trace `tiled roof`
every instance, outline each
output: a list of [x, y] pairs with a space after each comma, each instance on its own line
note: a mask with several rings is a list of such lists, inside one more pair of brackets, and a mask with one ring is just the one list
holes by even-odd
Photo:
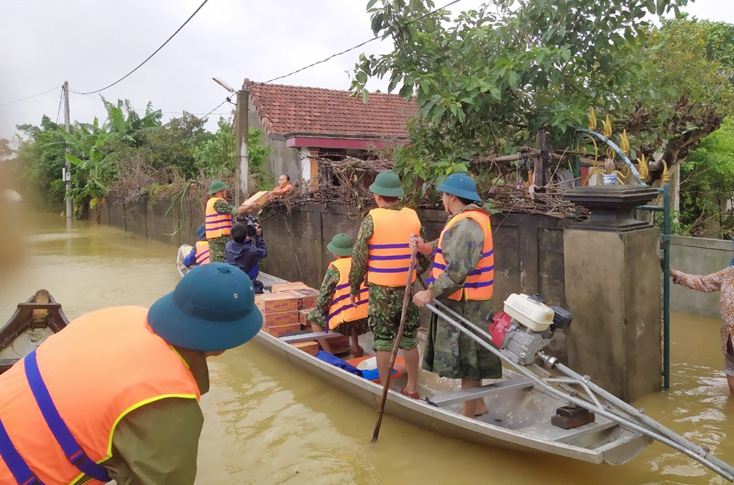
[[407, 102], [397, 95], [389, 94], [371, 94], [367, 105], [359, 98], [352, 97], [349, 92], [329, 89], [256, 83], [245, 80], [249, 85], [250, 97], [268, 134], [276, 133], [284, 135], [312, 135], [334, 137], [363, 138], [394, 138], [405, 139], [409, 136], [405, 125], [417, 110], [414, 102]]

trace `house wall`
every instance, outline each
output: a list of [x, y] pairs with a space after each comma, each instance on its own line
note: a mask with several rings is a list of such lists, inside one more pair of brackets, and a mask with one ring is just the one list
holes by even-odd
[[[274, 135], [268, 136], [267, 134], [263, 136], [264, 144], [272, 149], [266, 169], [272, 173], [276, 181], [279, 175], [284, 173], [289, 174], [293, 183], [298, 182], [301, 178], [302, 166], [300, 149], [287, 147], [285, 139], [282, 135]], [[264, 127], [251, 100], [248, 100], [249, 105], [248, 112], [248, 124], [250, 128], [261, 128], [264, 132]]]

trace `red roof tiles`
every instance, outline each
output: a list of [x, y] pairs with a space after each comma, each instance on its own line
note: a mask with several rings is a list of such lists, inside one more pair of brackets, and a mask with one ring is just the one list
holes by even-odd
[[371, 94], [368, 103], [364, 104], [360, 98], [351, 97], [349, 91], [343, 91], [317, 88], [255, 83], [245, 80], [249, 85], [250, 97], [268, 134], [277, 133], [288, 137], [289, 135], [356, 138], [392, 138], [405, 139], [409, 136], [405, 125], [417, 110], [414, 102], [407, 102], [397, 95], [387, 94]]

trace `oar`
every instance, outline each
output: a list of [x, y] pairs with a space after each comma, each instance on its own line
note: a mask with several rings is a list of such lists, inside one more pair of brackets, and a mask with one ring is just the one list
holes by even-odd
[[407, 311], [410, 301], [411, 288], [417, 249], [414, 247], [411, 252], [408, 274], [400, 321], [398, 331], [395, 339], [387, 372], [383, 386], [383, 390], [380, 405], [378, 409], [377, 421], [373, 433], [372, 442], [375, 442], [378, 438], [388, 392], [393, 368], [399, 347], [399, 344], [403, 334], [407, 315]]

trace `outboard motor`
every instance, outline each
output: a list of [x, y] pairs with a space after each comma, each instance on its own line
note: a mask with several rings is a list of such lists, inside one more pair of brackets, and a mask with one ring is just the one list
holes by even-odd
[[504, 303], [504, 312], [499, 312], [494, 318], [489, 327], [489, 332], [493, 342], [512, 361], [522, 365], [529, 365], [533, 363], [538, 352], [550, 343], [554, 331], [568, 326], [573, 318], [571, 313], [561, 307], [550, 307], [542, 303], [539, 297], [522, 294], [511, 294]]

